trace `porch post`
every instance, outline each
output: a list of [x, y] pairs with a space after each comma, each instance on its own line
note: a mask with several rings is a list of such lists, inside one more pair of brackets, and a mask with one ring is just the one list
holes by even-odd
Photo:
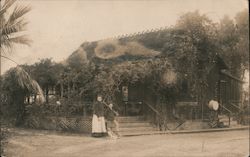
[[202, 122], [204, 118], [203, 111], [203, 104], [204, 106], [203, 102], [204, 104], [203, 100], [202, 96], [203, 98], [203, 94], [202, 91], [203, 93], [202, 89], [201, 87], [200, 92], [200, 99], [202, 112]]

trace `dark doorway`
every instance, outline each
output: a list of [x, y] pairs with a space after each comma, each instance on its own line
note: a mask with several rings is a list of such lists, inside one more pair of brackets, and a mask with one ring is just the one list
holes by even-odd
[[122, 112], [124, 116], [141, 116], [143, 113], [143, 104], [144, 90], [144, 86], [138, 83], [136, 84], [130, 84], [127, 86], [122, 86], [122, 98], [123, 102], [121, 108], [123, 112]]

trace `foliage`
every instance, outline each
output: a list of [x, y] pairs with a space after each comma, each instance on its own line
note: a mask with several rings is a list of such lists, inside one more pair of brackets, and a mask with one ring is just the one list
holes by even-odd
[[9, 49], [13, 47], [13, 44], [17, 44], [16, 43], [20, 44], [24, 44], [28, 45], [30, 44], [30, 40], [27, 38], [28, 37], [21, 32], [25, 31], [25, 30], [27, 23], [23, 17], [23, 16], [31, 10], [31, 8], [27, 6], [20, 6], [16, 5], [11, 13], [9, 14], [8, 10], [13, 6], [16, 1], [17, 0], [5, 0], [0, 9], [0, 37], [1, 43], [0, 47], [4, 49], [1, 50], [4, 50], [5, 48]]
[[7, 94], [14, 93], [22, 91], [22, 93], [26, 94], [29, 93], [33, 93], [41, 95], [42, 100], [40, 101], [44, 101], [43, 94], [43, 93], [38, 83], [30, 77], [26, 71], [25, 71], [20, 67], [15, 67], [17, 68], [13, 68], [7, 72], [4, 76], [2, 82], [3, 80], [2, 89], [3, 91], [7, 91]]
[[11, 133], [10, 133], [9, 129], [2, 126], [1, 125], [0, 136], [0, 143], [1, 141], [0, 148], [0, 155], [4, 156], [5, 154], [6, 156], [4, 149], [4, 147], [6, 147], [8, 143], [8, 138], [9, 138]]
[[48, 102], [48, 96], [49, 88], [54, 86], [57, 84], [57, 80], [59, 79], [61, 71], [62, 71], [63, 67], [59, 64], [54, 63], [51, 59], [43, 59], [39, 62], [34, 64], [35, 65], [30, 66], [26, 66], [26, 68], [31, 74], [34, 79], [39, 83], [41, 87], [45, 92], [46, 98], [46, 102]]
[[[51, 60], [53, 59], [46, 58], [48, 59], [43, 59], [39, 61], [41, 62], [37, 62], [32, 65], [21, 65], [22, 68], [30, 74], [32, 78], [34, 78], [38, 82], [41, 87], [41, 88], [44, 92], [45, 90], [46, 102], [48, 102], [48, 98], [49, 90], [52, 90], [54, 86], [55, 86], [59, 83], [59, 79], [62, 77], [60, 75], [64, 69], [64, 66], [60, 63], [56, 63]], [[33, 94], [31, 93], [30, 93], [31, 95]]]
[[[41, 99], [40, 100], [42, 103], [44, 100], [43, 93], [38, 83], [30, 77], [30, 76], [25, 70], [18, 66], [18, 67], [11, 69], [6, 73], [1, 81], [1, 98], [5, 98], [1, 100], [1, 111], [3, 115], [7, 116], [7, 119], [12, 118], [16, 116], [16, 124], [20, 124], [23, 119], [24, 113], [24, 99], [26, 95], [31, 93], [35, 94], [39, 94]], [[23, 17], [32, 9], [30, 7], [26, 6], [15, 5], [16, 0], [5, 0], [0, 2], [0, 76], [1, 74], [1, 57], [6, 57], [1, 54], [7, 52], [13, 48], [14, 44], [22, 44], [29, 45], [31, 41], [28, 38], [25, 33], [27, 22]]]
[[205, 92], [207, 85], [207, 77], [209, 73], [211, 66], [213, 65], [218, 54], [218, 49], [216, 46], [216, 25], [204, 14], [202, 15], [197, 11], [193, 12], [189, 12], [182, 15], [177, 22], [173, 30], [170, 30], [168, 34], [168, 39], [165, 43], [163, 47], [165, 51], [164, 55], [169, 58], [173, 61], [173, 65], [175, 69], [178, 74], [180, 79], [178, 84], [181, 84], [182, 80], [187, 80], [188, 87], [189, 91], [186, 91], [193, 97], [200, 97], [203, 92], [201, 92], [201, 88]]
[[37, 82], [30, 77], [26, 71], [19, 67], [15, 67], [17, 68], [13, 68], [8, 71], [7, 71], [2, 80], [1, 89], [1, 113], [2, 113], [4, 117], [13, 118], [16, 123], [17, 124], [21, 123], [22, 119], [23, 119], [25, 107], [24, 104], [25, 95], [26, 96], [31, 93], [40, 95], [39, 100], [39, 102], [43, 103], [44, 102], [44, 98], [43, 93], [40, 87]]
[[233, 74], [240, 78], [244, 78], [244, 71], [249, 68], [249, 35], [248, 37], [249, 31], [249, 20], [248, 11], [246, 10], [242, 10], [244, 11], [238, 13], [235, 18], [236, 19], [231, 19], [227, 16], [226, 16], [220, 21], [220, 25], [219, 25], [217, 37], [218, 39], [218, 45], [221, 49], [221, 54], [223, 57], [227, 62]]
[[164, 59], [149, 59], [151, 60], [130, 61], [112, 65], [108, 68], [104, 66], [100, 68], [99, 72], [95, 78], [93, 85], [94, 85], [95, 93], [106, 93], [104, 94], [109, 100], [114, 96], [115, 92], [119, 91], [120, 85], [123, 84], [128, 84], [128, 83], [132, 84], [138, 82], [146, 84], [146, 83], [151, 82], [152, 88], [156, 93], [161, 89], [173, 86], [175, 83], [177, 78], [171, 65], [168, 60]]
[[[175, 26], [171, 28], [130, 37], [126, 37], [116, 40], [108, 41], [86, 42], [65, 61], [61, 63], [56, 63], [49, 59], [44, 59], [39, 62], [29, 66], [25, 65], [22, 67], [30, 73], [38, 82], [45, 91], [48, 103], [48, 92], [55, 88], [61, 100], [67, 100], [61, 109], [58, 113], [62, 115], [74, 114], [70, 108], [76, 108], [73, 101], [93, 100], [94, 96], [99, 93], [103, 93], [106, 99], [113, 99], [116, 92], [120, 90], [121, 85], [139, 83], [146, 85], [158, 96], [171, 102], [175, 101], [176, 93], [181, 93], [181, 85], [183, 80], [187, 80], [187, 85], [190, 90], [185, 92], [190, 94], [194, 99], [197, 95], [200, 100], [203, 99], [207, 86], [207, 76], [217, 57], [222, 57], [228, 64], [233, 73], [239, 77], [248, 66], [248, 52], [249, 48], [248, 44], [249, 40], [245, 32], [249, 32], [247, 11], [243, 10], [233, 20], [226, 16], [218, 23], [213, 23], [205, 14], [201, 14], [197, 11], [184, 14], [180, 17]], [[43, 106], [39, 106], [36, 112], [46, 114], [56, 115], [57, 106], [47, 104]], [[12, 84], [15, 90], [21, 90], [19, 87]], [[28, 85], [24, 88], [30, 88]], [[10, 77], [10, 81], [14, 78]]]
[[52, 86], [56, 84], [56, 82], [59, 72], [60, 74], [61, 69], [59, 68], [62, 68], [55, 65], [57, 64], [51, 61], [53, 60], [49, 59], [43, 59], [39, 62], [34, 64], [31, 71], [32, 75], [39, 83], [43, 89], [47, 89], [50, 86]]
[[55, 102], [51, 102], [48, 104], [41, 105], [36, 103], [33, 103], [26, 106], [26, 115], [27, 117], [32, 116], [40, 117], [49, 116], [83, 116], [84, 114], [83, 112], [85, 107], [87, 111], [86, 114], [91, 115], [88, 113], [92, 113], [92, 108], [90, 104], [92, 103], [88, 102], [85, 101], [83, 104], [78, 102], [77, 100], [69, 99], [64, 99], [60, 101], [60, 104], [56, 104]]

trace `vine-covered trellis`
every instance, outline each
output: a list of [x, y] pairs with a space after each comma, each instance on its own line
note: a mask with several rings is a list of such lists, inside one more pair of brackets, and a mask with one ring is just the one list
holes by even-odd
[[160, 91], [162, 89], [174, 86], [177, 81], [177, 75], [169, 60], [165, 58], [156, 58], [152, 59], [148, 59], [135, 61], [128, 61], [116, 64], [108, 65], [103, 65], [99, 68], [98, 72], [93, 81], [93, 88], [96, 93], [103, 93], [107, 99], [112, 99], [114, 93], [118, 91], [121, 84], [125, 82], [133, 84], [137, 82], [144, 83], [148, 82], [150, 79], [150, 85], [152, 90], [156, 92]]

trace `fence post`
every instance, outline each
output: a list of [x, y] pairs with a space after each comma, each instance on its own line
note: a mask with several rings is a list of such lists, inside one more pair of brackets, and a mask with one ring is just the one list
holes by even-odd
[[81, 104], [83, 105], [83, 117], [86, 117], [87, 116], [86, 109], [86, 104], [85, 103]]

